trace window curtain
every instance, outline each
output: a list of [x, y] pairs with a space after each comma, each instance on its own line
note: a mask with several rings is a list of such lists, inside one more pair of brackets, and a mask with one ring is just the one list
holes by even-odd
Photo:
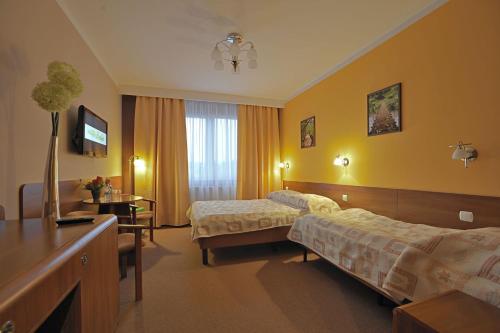
[[186, 127], [188, 152], [189, 186], [190, 197], [191, 201], [210, 200], [227, 200], [236, 198], [237, 124], [237, 105], [232, 104], [192, 101], [186, 101]]
[[135, 188], [137, 194], [153, 198], [157, 201], [156, 208], [156, 225], [171, 225], [175, 226], [188, 224], [186, 213], [189, 203], [187, 149], [186, 144], [186, 131], [184, 101], [175, 99], [146, 97], [136, 97], [134, 137], [134, 153], [145, 160], [146, 168], [141, 171], [136, 171], [135, 180]]
[[277, 190], [281, 188], [281, 172], [279, 167], [280, 159], [278, 112], [278, 108], [246, 105], [239, 105], [238, 110], [238, 148], [237, 171], [237, 199], [248, 199], [265, 198], [269, 192]]

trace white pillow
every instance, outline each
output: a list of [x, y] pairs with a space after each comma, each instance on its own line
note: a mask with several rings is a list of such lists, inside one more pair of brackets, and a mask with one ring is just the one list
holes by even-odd
[[308, 210], [308, 204], [305, 198], [302, 193], [296, 191], [288, 190], [281, 190], [279, 191], [275, 191], [268, 194], [267, 198], [276, 202], [291, 206], [292, 207], [303, 210]]
[[307, 211], [312, 213], [319, 214], [326, 214], [330, 215], [341, 209], [337, 203], [331, 199], [323, 196], [312, 194], [304, 194], [296, 191], [288, 190], [282, 190], [269, 193], [267, 197], [268, 199], [299, 209]]
[[308, 207], [310, 212], [316, 214], [325, 214], [330, 215], [336, 212], [341, 210], [340, 206], [333, 200], [327, 197], [322, 196], [314, 194], [302, 194], [306, 199], [308, 203]]

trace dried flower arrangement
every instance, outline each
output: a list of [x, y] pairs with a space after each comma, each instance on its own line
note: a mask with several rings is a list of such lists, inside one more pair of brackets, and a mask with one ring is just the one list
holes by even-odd
[[57, 136], [58, 132], [59, 118], [59, 113], [68, 110], [72, 100], [80, 95], [83, 90], [83, 85], [80, 79], [78, 71], [72, 66], [66, 63], [58, 61], [54, 61], [49, 64], [47, 74], [49, 80], [37, 84], [32, 91], [32, 97], [42, 109], [51, 112], [52, 120], [52, 136]]

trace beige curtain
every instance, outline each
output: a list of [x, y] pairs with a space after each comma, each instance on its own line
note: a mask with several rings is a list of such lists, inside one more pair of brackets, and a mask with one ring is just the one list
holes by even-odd
[[175, 226], [187, 224], [186, 214], [189, 204], [188, 170], [186, 134], [184, 101], [175, 99], [146, 97], [136, 97], [134, 136], [134, 153], [144, 159], [146, 163], [145, 170], [136, 170], [135, 186], [137, 194], [153, 198], [157, 201], [156, 210], [156, 225], [171, 225]]
[[237, 172], [237, 199], [249, 199], [264, 198], [269, 192], [280, 189], [281, 185], [281, 173], [279, 167], [280, 159], [278, 109], [270, 107], [243, 105], [239, 105], [238, 112], [238, 149]]

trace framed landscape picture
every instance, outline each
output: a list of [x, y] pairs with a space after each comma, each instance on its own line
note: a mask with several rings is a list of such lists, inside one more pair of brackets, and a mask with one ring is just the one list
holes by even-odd
[[401, 125], [401, 82], [369, 94], [367, 98], [368, 126], [368, 136], [371, 136], [395, 132], [399, 132], [402, 130]]
[[316, 142], [315, 129], [315, 116], [311, 117], [301, 121], [301, 148], [307, 148], [315, 146]]

